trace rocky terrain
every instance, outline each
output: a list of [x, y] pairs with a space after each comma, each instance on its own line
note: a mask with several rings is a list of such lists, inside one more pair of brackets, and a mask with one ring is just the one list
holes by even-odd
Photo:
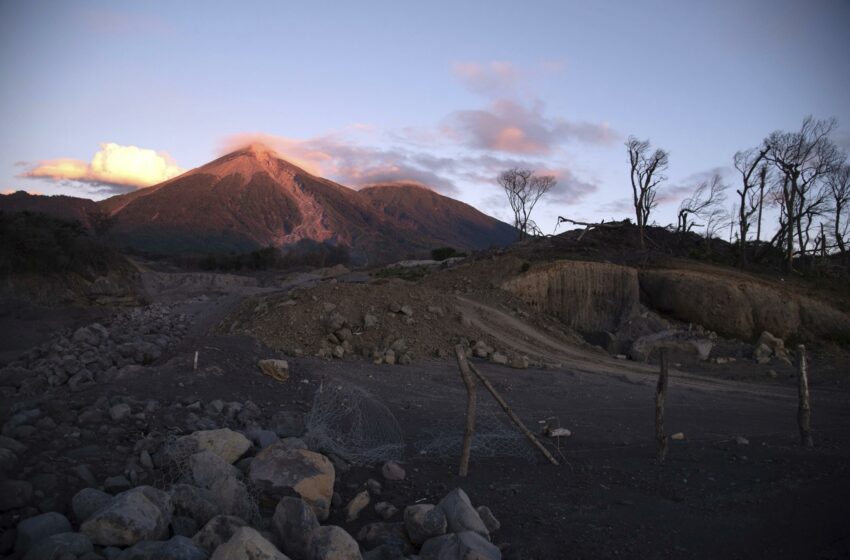
[[[334, 269], [261, 277], [153, 271], [138, 263], [145, 305], [74, 315], [54, 330], [28, 334], [25, 322], [4, 322], [19, 330], [21, 343], [0, 371], [2, 436], [0, 440], [0, 553], [15, 558], [293, 558], [415, 558], [692, 557], [839, 558], [850, 552], [847, 529], [850, 453], [846, 353], [808, 331], [796, 339], [808, 341], [816, 447], [800, 447], [796, 425], [796, 347], [768, 331], [738, 339], [653, 308], [640, 287], [642, 272], [619, 265], [584, 262], [543, 264], [493, 252], [446, 263], [422, 262], [363, 272]], [[561, 463], [557, 468], [544, 460], [480, 387], [476, 433], [468, 477], [457, 476], [466, 395], [452, 352], [458, 343]], [[668, 461], [657, 465], [652, 418], [659, 341], [675, 352], [667, 406], [667, 429], [672, 438]], [[774, 522], [763, 511], [778, 512]]]

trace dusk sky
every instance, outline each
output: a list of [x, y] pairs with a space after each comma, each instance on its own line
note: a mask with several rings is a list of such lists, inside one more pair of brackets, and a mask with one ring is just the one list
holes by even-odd
[[495, 177], [516, 164], [557, 175], [558, 187], [533, 216], [544, 232], [552, 232], [558, 214], [586, 220], [632, 217], [625, 138], [633, 134], [669, 151], [671, 163], [655, 220], [663, 224], [674, 222], [677, 203], [699, 179], [717, 170], [737, 187], [731, 159], [736, 150], [755, 146], [774, 129], [797, 129], [805, 115], [838, 118], [837, 143], [850, 149], [850, 2], [843, 0], [549, 2], [177, 2], [11, 1], [0, 2], [0, 189], [101, 198], [158, 182], [207, 162], [241, 144], [261, 139], [304, 168], [352, 187], [388, 180], [416, 180], [508, 222], [509, 212]]

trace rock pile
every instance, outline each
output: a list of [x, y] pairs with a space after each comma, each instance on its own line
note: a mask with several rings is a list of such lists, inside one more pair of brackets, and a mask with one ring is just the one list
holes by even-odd
[[188, 325], [187, 317], [173, 312], [169, 306], [156, 304], [146, 307], [133, 309], [120, 313], [104, 324], [96, 323], [63, 334], [52, 341], [34, 348], [0, 371], [0, 393], [7, 397], [35, 395], [50, 387], [66, 385], [73, 391], [89, 383], [109, 381], [117, 377], [122, 368], [135, 365], [146, 365], [155, 361], [186, 332]]
[[[346, 465], [307, 448], [299, 438], [285, 437], [260, 448], [248, 434], [226, 428], [196, 431], [166, 443], [151, 453], [143, 451], [153, 482], [166, 480], [155, 472], [177, 469], [170, 482], [158, 488], [149, 484], [117, 483], [93, 484], [76, 492], [67, 509], [70, 519], [58, 511], [35, 514], [30, 510], [19, 510], [25, 515], [14, 530], [4, 533], [0, 551], [22, 559], [149, 560], [157, 559], [220, 560], [238, 558], [309, 560], [350, 560], [409, 557], [417, 553], [424, 559], [501, 558], [500, 550], [490, 542], [490, 536], [500, 525], [487, 507], [474, 508], [463, 489], [452, 490], [437, 504], [415, 504], [403, 509], [402, 521], [389, 521], [402, 511], [390, 502], [379, 502], [374, 508], [387, 521], [368, 523], [354, 537], [341, 526], [321, 524], [336, 510], [346, 523], [356, 520], [380, 492], [382, 484], [373, 479], [344, 507], [335, 489], [342, 484], [334, 464], [347, 471]], [[407, 475], [400, 463], [386, 462], [379, 470], [387, 485], [403, 481]], [[2, 510], [9, 510], [17, 489], [4, 480]], [[12, 445], [4, 440], [4, 449]]]

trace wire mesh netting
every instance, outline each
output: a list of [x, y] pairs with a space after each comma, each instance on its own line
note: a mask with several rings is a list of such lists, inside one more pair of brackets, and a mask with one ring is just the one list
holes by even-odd
[[[471, 446], [471, 458], [489, 458], [510, 457], [527, 459], [530, 463], [535, 461], [534, 450], [523, 435], [507, 418], [503, 411], [494, 403], [478, 403], [475, 418], [475, 431]], [[414, 447], [420, 455], [441, 458], [459, 458], [462, 450], [465, 421], [463, 415], [438, 420], [426, 431], [425, 435], [413, 443]]]
[[404, 440], [401, 427], [392, 412], [381, 402], [366, 391], [356, 386], [335, 382], [323, 385], [316, 392], [312, 406], [305, 420], [306, 434], [302, 437], [309, 447], [327, 454], [332, 453], [349, 462], [364, 464], [372, 464], [389, 460], [401, 460], [404, 450]]
[[[173, 486], [179, 484], [186, 484], [201, 487], [205, 486], [195, 479], [191, 466], [191, 456], [198, 452], [196, 441], [183, 438], [179, 435], [174, 433], [167, 433], [161, 452], [161, 464], [154, 477], [153, 484], [156, 488], [169, 492]], [[239, 516], [249, 523], [256, 524], [262, 519], [259, 508], [260, 490], [248, 480], [239, 480], [244, 485], [247, 492], [247, 512], [241, 511]]]

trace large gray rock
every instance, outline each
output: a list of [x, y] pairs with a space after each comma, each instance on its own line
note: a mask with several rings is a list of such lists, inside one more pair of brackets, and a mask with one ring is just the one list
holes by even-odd
[[202, 526], [219, 513], [220, 507], [215, 496], [211, 491], [186, 484], [178, 484], [171, 487], [169, 493], [172, 499], [175, 515], [179, 515], [188, 517], [192, 519], [200, 526]]
[[438, 503], [437, 507], [442, 510], [446, 517], [448, 532], [454, 533], [458, 533], [466, 531], [473, 531], [487, 538], [489, 534], [485, 525], [478, 513], [472, 505], [468, 496], [462, 489], [458, 488], [453, 490], [449, 493]]
[[196, 452], [209, 450], [231, 464], [235, 463], [251, 446], [251, 442], [244, 435], [226, 428], [215, 430], [198, 431], [178, 439], [176, 443], [178, 447], [192, 449]]
[[282, 544], [283, 551], [288, 555], [298, 558], [305, 557], [308, 550], [310, 533], [319, 526], [319, 522], [313, 510], [302, 499], [293, 497], [285, 497], [280, 500], [275, 510], [272, 523]]
[[308, 557], [314, 560], [362, 560], [358, 543], [345, 530], [340, 527], [330, 525], [316, 528], [309, 534], [309, 550]]
[[190, 456], [189, 461], [189, 469], [196, 485], [205, 488], [209, 488], [216, 480], [230, 476], [238, 478], [241, 474], [239, 470], [220, 456], [209, 450], [204, 450]]
[[655, 353], [659, 352], [661, 348], [666, 348], [675, 353], [691, 355], [703, 361], [708, 359], [714, 344], [710, 339], [693, 335], [686, 331], [666, 330], [660, 332], [641, 337], [634, 341], [629, 351], [629, 356], [633, 361], [646, 362]]
[[35, 544], [52, 535], [73, 531], [71, 525], [65, 516], [57, 512], [49, 512], [28, 518], [20, 522], [17, 527], [17, 535], [15, 549], [16, 553], [25, 553]]
[[74, 495], [71, 502], [71, 508], [76, 522], [80, 524], [87, 520], [93, 514], [107, 505], [114, 497], [100, 490], [93, 488], [84, 488]]
[[213, 484], [210, 490], [220, 508], [220, 512], [228, 515], [232, 515], [243, 519], [250, 520], [254, 516], [255, 506], [246, 486], [240, 481], [232, 477], [228, 477], [218, 480]]
[[335, 474], [332, 462], [325, 456], [311, 451], [300, 449], [293, 450], [282, 447], [283, 441], [263, 449], [251, 462], [249, 478], [265, 496], [277, 501], [294, 490], [313, 509], [319, 520], [327, 519], [332, 499]]
[[66, 532], [52, 535], [40, 540], [31, 547], [24, 557], [24, 560], [54, 560], [61, 557], [61, 555], [69, 553], [78, 556], [93, 552], [93, 546], [89, 538], [80, 533]]
[[144, 540], [158, 540], [166, 537], [173, 512], [173, 506], [170, 496], [166, 493], [148, 486], [140, 486], [117, 495], [111, 502], [93, 515], [81, 525], [81, 532], [90, 538], [93, 543], [103, 546], [130, 546]]
[[424, 543], [419, 555], [420, 560], [501, 560], [501, 550], [476, 532], [468, 531], [458, 533], [453, 533], [433, 538]]
[[398, 552], [402, 556], [413, 553], [416, 550], [407, 533], [403, 522], [373, 522], [362, 527], [357, 536], [357, 540], [361, 543], [366, 550], [370, 550], [381, 547], [385, 550], [393, 550]]
[[175, 536], [166, 541], [142, 541], [126, 549], [117, 556], [115, 560], [208, 560], [208, 552], [196, 545], [192, 540], [184, 536]]
[[501, 525], [490, 509], [486, 506], [480, 506], [475, 510], [478, 512], [479, 516], [484, 523], [489, 533], [491, 534], [500, 529]]
[[5, 511], [22, 507], [26, 505], [31, 501], [33, 494], [33, 489], [31, 484], [26, 481], [8, 479], [0, 481], [0, 511]]
[[225, 515], [217, 515], [208, 521], [204, 527], [195, 534], [192, 539], [195, 544], [210, 553], [214, 552], [219, 546], [228, 541], [236, 530], [247, 525], [245, 521], [238, 517]]
[[281, 552], [271, 543], [255, 530], [247, 526], [237, 529], [226, 543], [218, 547], [212, 555], [211, 560], [289, 560], [289, 558]]
[[445, 534], [447, 530], [447, 521], [446, 516], [443, 510], [431, 504], [419, 504], [410, 506], [404, 509], [404, 521], [406, 529], [411, 541], [416, 545], [420, 545], [431, 538]]

